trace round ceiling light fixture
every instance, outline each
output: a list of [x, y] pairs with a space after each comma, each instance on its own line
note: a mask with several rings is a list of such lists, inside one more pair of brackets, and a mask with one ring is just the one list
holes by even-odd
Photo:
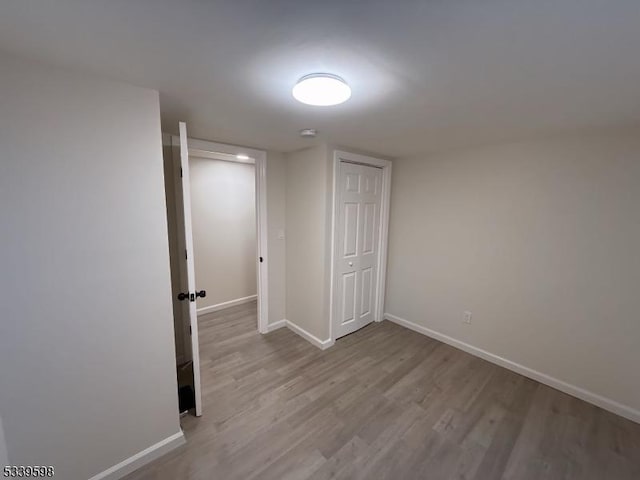
[[292, 93], [294, 98], [302, 103], [315, 106], [329, 106], [341, 104], [348, 100], [351, 96], [351, 90], [347, 83], [340, 77], [335, 75], [324, 73], [316, 73], [302, 77], [293, 88]]

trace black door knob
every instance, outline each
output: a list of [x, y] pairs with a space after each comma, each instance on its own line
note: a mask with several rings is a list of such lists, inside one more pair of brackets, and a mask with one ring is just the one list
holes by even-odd
[[196, 292], [196, 297], [200, 297], [202, 298], [206, 297], [206, 291], [204, 290], [200, 290], [202, 291]]
[[187, 293], [179, 293], [177, 297], [179, 301], [180, 300], [181, 301], [189, 299], [189, 294]]

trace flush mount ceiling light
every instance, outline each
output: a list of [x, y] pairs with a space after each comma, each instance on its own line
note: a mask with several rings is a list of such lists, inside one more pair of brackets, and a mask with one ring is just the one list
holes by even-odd
[[327, 106], [338, 105], [348, 100], [351, 96], [351, 89], [343, 79], [335, 75], [323, 73], [318, 73], [303, 76], [294, 87], [292, 93], [294, 98], [302, 103], [315, 106]]

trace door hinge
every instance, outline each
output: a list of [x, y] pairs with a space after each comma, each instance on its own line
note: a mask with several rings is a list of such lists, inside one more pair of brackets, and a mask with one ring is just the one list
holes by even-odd
[[259, 262], [262, 263], [263, 263], [263, 258], [261, 255], [259, 258]]
[[190, 324], [189, 328], [189, 332], [191, 336], [192, 334], [192, 328]]
[[185, 250], [185, 259], [188, 259], [188, 252], [189, 251]]
[[183, 170], [181, 166], [180, 168], [180, 176], [182, 179], [183, 175]]

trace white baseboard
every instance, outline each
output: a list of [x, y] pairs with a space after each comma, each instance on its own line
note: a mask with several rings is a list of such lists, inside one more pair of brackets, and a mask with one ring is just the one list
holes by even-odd
[[281, 320], [271, 324], [267, 325], [267, 333], [268, 333], [287, 326], [287, 321], [284, 319]]
[[115, 465], [104, 471], [93, 476], [88, 480], [118, 480], [176, 448], [182, 445], [186, 442], [183, 432], [181, 431], [157, 443], [138, 453]]
[[301, 327], [294, 323], [288, 320], [284, 319], [268, 326], [268, 331], [272, 331], [285, 326], [306, 340], [322, 350], [324, 350], [334, 345], [335, 341], [331, 339], [321, 340]]
[[249, 295], [251, 296], [244, 297], [221, 303], [197, 309], [197, 314], [198, 316], [218, 311], [227, 308], [243, 304], [248, 303], [257, 299], [257, 295]]
[[402, 326], [435, 339], [500, 366], [532, 379], [616, 414], [640, 424], [640, 411], [616, 401], [581, 388], [509, 360], [451, 337], [386, 312], [384, 318]]

